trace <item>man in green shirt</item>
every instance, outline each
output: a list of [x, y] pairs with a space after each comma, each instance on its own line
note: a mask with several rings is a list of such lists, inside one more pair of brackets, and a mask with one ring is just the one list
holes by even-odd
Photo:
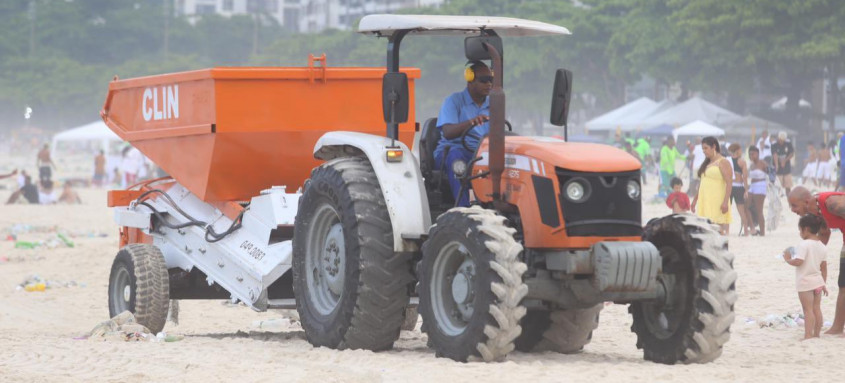
[[673, 137], [669, 137], [665, 142], [660, 151], [660, 173], [661, 177], [660, 192], [660, 196], [667, 196], [670, 192], [670, 181], [675, 175], [675, 167], [677, 159], [686, 159], [686, 156], [680, 154], [675, 146], [675, 141]]
[[642, 169], [641, 170], [642, 179], [644, 186], [646, 183], [646, 175], [648, 172], [647, 168], [651, 160], [651, 147], [648, 139], [644, 138], [638, 138], [634, 147], [635, 152], [637, 153], [639, 158], [641, 162]]

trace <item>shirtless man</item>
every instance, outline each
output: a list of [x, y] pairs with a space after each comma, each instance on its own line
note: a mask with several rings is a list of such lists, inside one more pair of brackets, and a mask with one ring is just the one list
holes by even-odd
[[[839, 228], [843, 233], [845, 239], [845, 192], [826, 192], [813, 195], [805, 187], [797, 186], [789, 193], [788, 200], [791, 210], [800, 216], [811, 214], [822, 217], [825, 223], [819, 233], [819, 238], [826, 246], [829, 240], [832, 228]], [[838, 279], [839, 292], [837, 298], [834, 322], [826, 334], [842, 334], [845, 326], [845, 246], [840, 253], [840, 271]]]
[[81, 204], [82, 202], [78, 194], [72, 187], [70, 182], [65, 182], [63, 186], [63, 190], [57, 202], [65, 204]]
[[49, 144], [44, 144], [43, 148], [39, 152], [37, 156], [37, 164], [39, 171], [39, 181], [42, 182], [46, 181], [50, 181], [52, 177], [52, 171], [55, 167], [50, 155]]

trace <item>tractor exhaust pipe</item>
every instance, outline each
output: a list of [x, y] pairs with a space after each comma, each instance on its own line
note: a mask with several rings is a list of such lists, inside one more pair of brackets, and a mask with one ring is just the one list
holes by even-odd
[[489, 95], [490, 119], [490, 130], [488, 138], [489, 142], [489, 167], [492, 184], [492, 199], [494, 204], [501, 202], [501, 179], [504, 169], [504, 135], [506, 98], [503, 88], [503, 66], [501, 54], [493, 45], [485, 42], [484, 45], [490, 54], [492, 60], [494, 76], [493, 87]]

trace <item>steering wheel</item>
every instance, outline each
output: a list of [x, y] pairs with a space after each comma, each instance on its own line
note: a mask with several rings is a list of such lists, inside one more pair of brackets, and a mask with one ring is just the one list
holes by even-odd
[[[475, 152], [475, 149], [470, 148], [466, 142], [466, 138], [475, 127], [471, 127], [471, 128], [464, 131], [461, 137], [461, 143], [464, 149], [470, 152]], [[505, 125], [508, 132], [512, 132], [512, 126], [509, 121], [505, 120]], [[478, 137], [475, 133], [471, 135], [480, 141], [484, 137]]]

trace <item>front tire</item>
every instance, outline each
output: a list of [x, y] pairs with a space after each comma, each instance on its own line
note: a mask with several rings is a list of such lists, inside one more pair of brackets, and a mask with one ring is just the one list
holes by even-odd
[[440, 216], [423, 246], [423, 257], [419, 270], [419, 311], [423, 321], [422, 330], [428, 334], [429, 346], [435, 349], [437, 356], [464, 362], [471, 356], [479, 356], [485, 361], [501, 361], [514, 349], [514, 341], [521, 332], [520, 321], [527, 311], [519, 304], [529, 290], [521, 278], [527, 267], [519, 258], [523, 247], [513, 239], [515, 230], [506, 226], [504, 217], [476, 206], [468, 208], [453, 208]]
[[109, 299], [109, 311], [112, 318], [125, 311], [129, 311], [133, 313], [137, 323], [146, 327], [154, 334], [162, 331], [165, 325], [169, 308], [169, 277], [164, 258], [161, 252], [157, 247], [147, 244], [129, 244], [119, 251], [113, 263], [110, 274], [108, 291]]
[[313, 171], [301, 198], [294, 231], [293, 248], [293, 285], [298, 313], [308, 341], [318, 347], [382, 350], [389, 349], [399, 336], [409, 298], [411, 277], [410, 258], [405, 254], [394, 252], [392, 227], [381, 189], [374, 171], [365, 158], [347, 157], [331, 160]]
[[702, 218], [686, 214], [669, 216], [650, 222], [644, 229], [643, 240], [652, 242], [659, 251], [663, 262], [663, 272], [659, 277], [661, 282], [666, 288], [666, 298], [661, 302], [637, 302], [630, 305], [629, 310], [633, 317], [632, 331], [637, 335], [637, 347], [643, 349], [646, 360], [667, 364], [684, 363], [705, 363], [715, 360], [721, 355], [723, 346], [730, 338], [730, 326], [734, 319], [734, 304], [737, 298], [735, 290], [736, 273], [733, 269], [733, 255], [728, 252], [727, 238], [718, 234], [718, 229]]

